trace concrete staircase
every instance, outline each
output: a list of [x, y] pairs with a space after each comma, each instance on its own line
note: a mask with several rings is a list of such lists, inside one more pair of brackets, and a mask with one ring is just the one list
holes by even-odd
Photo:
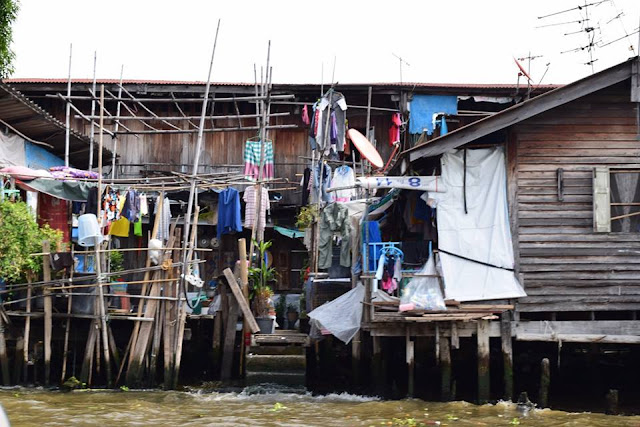
[[309, 344], [309, 339], [307, 335], [288, 331], [276, 331], [276, 334], [262, 334], [254, 335], [246, 356], [246, 382], [248, 386], [268, 383], [294, 387], [304, 387], [306, 383], [306, 348]]

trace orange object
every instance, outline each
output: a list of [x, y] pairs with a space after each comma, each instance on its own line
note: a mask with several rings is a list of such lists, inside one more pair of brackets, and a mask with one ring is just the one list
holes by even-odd
[[525, 70], [518, 60], [514, 58], [514, 60], [520, 71], [521, 75], [525, 76], [529, 81], [533, 81], [532, 80], [530, 76]]
[[376, 168], [381, 168], [385, 165], [380, 155], [376, 149], [370, 141], [361, 133], [355, 129], [352, 128], [348, 130], [347, 134], [350, 139], [361, 154]]

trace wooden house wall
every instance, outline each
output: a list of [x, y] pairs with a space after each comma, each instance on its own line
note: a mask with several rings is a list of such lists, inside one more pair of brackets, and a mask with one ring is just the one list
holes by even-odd
[[[565, 311], [636, 310], [640, 308], [640, 233], [595, 233], [593, 228], [592, 185], [593, 170], [597, 166], [621, 166], [639, 163], [640, 142], [637, 138], [636, 106], [630, 102], [629, 82], [606, 89], [544, 113], [513, 127], [507, 149], [510, 194], [513, 202], [511, 215], [520, 270], [528, 297], [519, 300], [520, 311]], [[559, 202], [556, 176], [558, 168], [564, 169], [564, 200]]]

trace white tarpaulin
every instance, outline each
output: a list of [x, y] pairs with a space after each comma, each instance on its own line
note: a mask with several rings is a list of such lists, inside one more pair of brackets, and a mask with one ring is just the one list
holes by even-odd
[[332, 301], [328, 302], [308, 313], [308, 315], [319, 329], [325, 328], [333, 335], [345, 343], [348, 344], [360, 328], [362, 316], [362, 302], [364, 298], [365, 289], [363, 285], [359, 283], [355, 288]]
[[382, 176], [380, 177], [361, 177], [356, 180], [357, 185], [367, 189], [386, 188], [394, 188], [410, 190], [437, 192], [446, 192], [446, 187], [443, 183], [441, 177], [437, 176]]
[[0, 167], [7, 166], [26, 166], [25, 142], [23, 138], [17, 135], [11, 133], [5, 134], [0, 130]]
[[441, 159], [443, 184], [450, 190], [446, 193], [429, 195], [437, 199], [437, 220], [440, 254], [445, 287], [446, 298], [463, 301], [514, 298], [527, 296], [513, 273], [514, 260], [512, 243], [508, 219], [506, 192], [505, 158], [501, 147], [466, 151], [466, 199], [467, 213], [465, 214], [463, 191], [464, 161], [464, 150], [444, 154]]

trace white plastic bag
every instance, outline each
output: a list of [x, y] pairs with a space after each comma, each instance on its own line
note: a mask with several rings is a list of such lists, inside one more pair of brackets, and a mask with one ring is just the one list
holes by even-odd
[[358, 284], [355, 288], [332, 301], [326, 303], [307, 314], [319, 329], [326, 329], [333, 335], [347, 345], [360, 329], [362, 317], [362, 304], [365, 289], [362, 284]]
[[[402, 291], [402, 294], [399, 307], [399, 311], [420, 310], [446, 310], [446, 306], [444, 300], [440, 287], [438, 277], [425, 277], [417, 276], [410, 281]], [[437, 274], [432, 254], [419, 274], [435, 276]]]

